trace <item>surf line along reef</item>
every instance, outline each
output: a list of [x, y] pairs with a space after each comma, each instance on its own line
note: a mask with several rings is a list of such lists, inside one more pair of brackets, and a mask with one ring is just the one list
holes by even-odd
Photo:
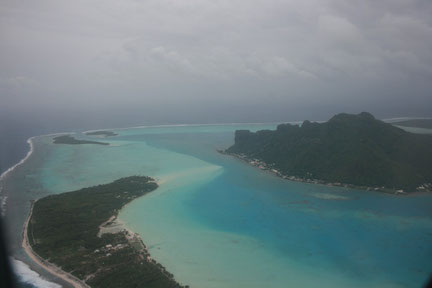
[[[23, 245], [29, 256], [50, 273], [62, 278], [76, 287], [141, 287], [160, 288], [165, 287], [174, 288], [189, 287], [180, 285], [168, 271], [163, 266], [152, 259], [146, 247], [138, 235], [119, 225], [117, 214], [123, 206], [135, 199], [157, 189], [158, 185], [152, 178], [145, 176], [132, 176], [123, 178], [110, 183], [45, 197], [33, 202], [28, 219], [25, 224]], [[116, 229], [109, 229], [115, 225]]]

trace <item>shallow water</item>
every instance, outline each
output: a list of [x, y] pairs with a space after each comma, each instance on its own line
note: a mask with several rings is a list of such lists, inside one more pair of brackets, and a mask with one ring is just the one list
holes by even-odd
[[[8, 217], [15, 234], [12, 238], [18, 240], [20, 223], [24, 221], [29, 199], [108, 182], [121, 177], [140, 174], [152, 176], [160, 182], [160, 187], [155, 191], [130, 203], [120, 212], [120, 218], [143, 237], [153, 257], [166, 267], [182, 283], [197, 287], [421, 287], [432, 269], [432, 195], [400, 197], [385, 194], [286, 181], [248, 165], [234, 158], [217, 153], [216, 149], [229, 147], [233, 141], [233, 131], [240, 128], [256, 130], [275, 127], [271, 125], [213, 125], [209, 126], [158, 127], [117, 130], [120, 136], [99, 140], [109, 142], [111, 146], [91, 145], [51, 145], [49, 136], [35, 139], [35, 154], [7, 180], [7, 190], [16, 192], [8, 198]], [[14, 249], [18, 259], [27, 260], [17, 245]], [[78, 134], [83, 138], [93, 138]]]

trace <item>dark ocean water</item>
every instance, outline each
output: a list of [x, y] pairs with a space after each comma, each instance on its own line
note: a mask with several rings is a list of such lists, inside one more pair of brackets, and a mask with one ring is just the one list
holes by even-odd
[[2, 127], [0, 134], [1, 135], [0, 142], [0, 174], [4, 172], [24, 158], [27, 153], [29, 149], [29, 144], [25, 141], [36, 134], [33, 133], [38, 133], [33, 130], [22, 127], [15, 129], [12, 127]]
[[[30, 148], [27, 139], [33, 136], [39, 135], [47, 132], [49, 130], [42, 128], [32, 127], [16, 121], [5, 121], [0, 127], [0, 174], [2, 174], [17, 163], [26, 156]], [[18, 275], [15, 277], [17, 286], [20, 288], [36, 288], [40, 287], [24, 282], [22, 275]]]
[[[21, 113], [20, 115], [6, 111], [0, 109], [0, 174], [2, 174], [22, 160], [27, 154], [30, 148], [27, 141], [30, 137], [54, 133], [73, 131], [82, 131], [96, 129], [103, 129], [109, 127], [123, 127], [134, 126], [144, 124], [139, 117], [135, 118], [131, 117], [112, 117], [108, 120], [93, 114], [92, 116], [76, 113], [72, 117], [66, 113], [62, 115], [45, 115], [34, 113]], [[21, 262], [16, 279], [19, 288], [55, 287], [56, 284], [46, 281], [33, 271], [25, 264]], [[34, 285], [27, 282], [40, 283]], [[2, 193], [0, 186], [0, 197]], [[12, 246], [11, 242], [8, 246]]]
[[[27, 140], [31, 137], [45, 134], [75, 130], [60, 122], [53, 121], [49, 123], [44, 123], [36, 119], [21, 119], [13, 115], [0, 115], [0, 174], [2, 174], [22, 160], [27, 154], [30, 148]], [[20, 272], [15, 276], [19, 288], [51, 287], [52, 282], [47, 282], [32, 270], [25, 264], [21, 262], [18, 265], [14, 264], [15, 270]], [[28, 282], [40, 283], [34, 285]], [[2, 191], [0, 189], [0, 197]]]
[[112, 111], [111, 115], [101, 115], [96, 112], [80, 111], [53, 111], [48, 109], [47, 111], [28, 111], [20, 113], [5, 110], [4, 107], [0, 107], [0, 174], [5, 171], [25, 157], [29, 148], [26, 140], [31, 137], [46, 134], [73, 131], [82, 131], [94, 129], [101, 129], [111, 127], [127, 127], [147, 124], [140, 114], [133, 115], [127, 111], [120, 110], [118, 111]]

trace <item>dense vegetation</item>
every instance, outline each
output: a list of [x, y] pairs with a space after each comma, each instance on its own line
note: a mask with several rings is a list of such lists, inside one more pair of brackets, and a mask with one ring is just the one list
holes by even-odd
[[109, 143], [99, 142], [96, 141], [82, 140], [75, 139], [75, 138], [69, 135], [65, 135], [61, 136], [58, 136], [54, 138], [53, 139], [53, 143], [56, 144], [94, 144], [105, 145], [109, 145]]
[[119, 135], [111, 131], [95, 131], [93, 132], [88, 132], [84, 133], [87, 135], [94, 136], [104, 136], [106, 137]]
[[357, 115], [343, 114], [338, 114], [325, 123], [313, 123], [305, 120], [301, 126], [286, 124], [278, 125], [276, 131], [265, 130], [252, 133], [247, 130], [240, 130], [235, 132], [235, 144], [225, 152], [236, 154], [242, 154], [249, 159], [257, 159], [271, 165], [285, 175], [290, 175], [302, 178], [318, 179], [328, 182], [340, 182], [359, 186], [378, 187], [384, 186], [390, 189], [406, 189], [410, 191], [414, 191], [423, 184], [432, 182], [432, 135], [413, 134], [376, 119], [371, 114], [364, 112]]
[[157, 188], [157, 184], [149, 177], [133, 176], [117, 180], [109, 184], [101, 185], [56, 195], [50, 195], [35, 202], [28, 228], [29, 241], [34, 251], [47, 260], [59, 266], [64, 270], [84, 280], [92, 287], [181, 287], [163, 267], [150, 259], [146, 249], [138, 249], [128, 241], [126, 231], [113, 234], [103, 234], [98, 238], [99, 226], [115, 215], [123, 205]]

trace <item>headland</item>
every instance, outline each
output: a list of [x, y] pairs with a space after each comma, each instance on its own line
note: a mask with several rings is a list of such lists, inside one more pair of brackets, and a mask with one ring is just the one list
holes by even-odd
[[235, 135], [235, 144], [224, 151], [262, 169], [271, 171], [283, 178], [295, 181], [380, 191], [398, 194], [417, 192], [432, 192], [432, 169], [430, 164], [432, 160], [432, 135], [426, 135], [410, 133], [392, 125], [376, 119], [369, 113], [364, 112], [356, 115], [342, 113], [334, 116], [328, 122], [320, 123], [305, 120], [301, 126], [288, 124], [278, 125], [276, 131], [262, 130], [254, 133], [247, 130], [236, 130]]
[[28, 255], [38, 264], [49, 272], [78, 287], [173, 287], [177, 288], [184, 287], [175, 281], [173, 276], [161, 265], [152, 259], [146, 247], [138, 235], [122, 227], [116, 219], [119, 210], [129, 202], [154, 190], [159, 186], [151, 178], [144, 176], [132, 176], [119, 179], [111, 183], [95, 186], [61, 194], [47, 196], [34, 202], [28, 218], [25, 225], [23, 246]]

